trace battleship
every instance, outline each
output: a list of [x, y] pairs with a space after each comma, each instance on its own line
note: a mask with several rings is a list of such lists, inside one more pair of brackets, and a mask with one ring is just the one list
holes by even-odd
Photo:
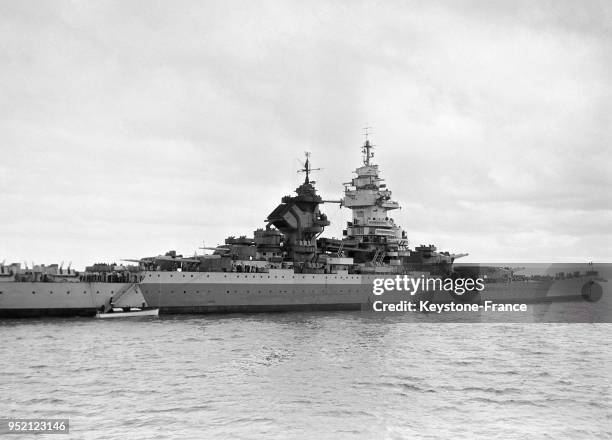
[[[295, 191], [295, 195], [286, 195], [267, 217], [265, 226], [254, 231], [253, 237], [228, 237], [223, 245], [213, 249], [213, 254], [185, 259], [170, 252], [164, 257], [173, 257], [176, 261], [160, 260], [155, 257], [141, 259], [142, 277], [139, 287], [148, 305], [160, 308], [162, 313], [212, 313], [311, 310], [360, 310], [374, 301], [372, 286], [375, 279], [400, 276], [415, 278], [424, 277], [451, 278], [454, 260], [465, 255], [439, 251], [432, 244], [409, 249], [406, 232], [389, 216], [389, 212], [400, 208], [380, 175], [379, 166], [373, 163], [373, 146], [367, 138], [362, 147], [362, 164], [354, 172], [356, 176], [345, 184], [342, 200], [323, 200], [310, 177], [312, 169], [308, 152], [303, 169], [304, 181]], [[319, 207], [325, 203], [338, 203], [352, 212], [352, 220], [348, 222], [342, 238], [325, 238], [321, 236], [329, 221]], [[415, 292], [417, 297], [433, 298], [434, 291]]]
[[[213, 253], [185, 257], [173, 251], [153, 257], [122, 260], [136, 265], [96, 264], [79, 273], [58, 265], [25, 267], [14, 265], [0, 267], [0, 316], [91, 315], [118, 307], [157, 307], [162, 314], [292, 311], [303, 310], [370, 310], [377, 298], [372, 289], [376, 280], [393, 280], [401, 277], [439, 280], [440, 284], [461, 278], [486, 281], [484, 290], [457, 294], [454, 290], [418, 288], [411, 293], [411, 298], [436, 302], [478, 302], [487, 299], [514, 301], [546, 297], [559, 278], [521, 279], [508, 269], [492, 267], [457, 266], [454, 261], [467, 255], [439, 251], [431, 244], [410, 248], [406, 232], [390, 216], [390, 212], [399, 208], [373, 160], [373, 146], [367, 138], [361, 147], [362, 163], [354, 171], [355, 176], [344, 185], [344, 196], [339, 200], [325, 200], [318, 194], [311, 176], [313, 170], [308, 152], [303, 167], [304, 181], [293, 194], [282, 197], [281, 202], [266, 218], [265, 225], [255, 230], [252, 237], [228, 237], [222, 245], [206, 249]], [[559, 294], [560, 298], [580, 298], [595, 302], [602, 296], [597, 271], [572, 276], [571, 291]], [[320, 205], [335, 203], [352, 211], [341, 238], [322, 237], [324, 230], [330, 223]], [[385, 296], [388, 301], [407, 298], [396, 292]]]
[[[373, 303], [381, 299], [374, 294], [373, 285], [376, 280], [393, 280], [399, 277], [437, 279], [442, 282], [464, 279], [485, 281], [484, 290], [458, 293], [454, 290], [421, 288], [411, 292], [410, 299], [444, 303], [454, 302], [513, 301], [552, 299], [597, 301], [601, 296], [598, 274], [593, 270], [573, 276], [570, 283], [552, 277], [520, 279], [504, 268], [464, 266], [455, 270], [455, 260], [468, 255], [439, 251], [431, 244], [409, 248], [407, 234], [390, 216], [390, 212], [400, 208], [380, 174], [379, 166], [373, 163], [374, 151], [366, 133], [365, 143], [361, 146], [362, 164], [354, 170], [355, 177], [344, 185], [344, 197], [339, 200], [325, 200], [318, 195], [310, 175], [312, 170], [308, 153], [301, 172], [305, 174], [304, 182], [295, 190], [295, 195], [282, 197], [280, 204], [268, 215], [265, 227], [254, 231], [253, 237], [229, 237], [209, 255], [184, 258], [171, 251], [162, 257], [153, 257], [137, 260], [142, 270], [142, 280], [138, 286], [148, 304], [166, 313], [215, 313], [308, 310], [372, 310]], [[331, 224], [319, 207], [326, 203], [338, 203], [353, 213], [341, 238], [321, 237], [325, 227]], [[405, 292], [386, 292], [384, 300], [388, 302], [406, 299]]]

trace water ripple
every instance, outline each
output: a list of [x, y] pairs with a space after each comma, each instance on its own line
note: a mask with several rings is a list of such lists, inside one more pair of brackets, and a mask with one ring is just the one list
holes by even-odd
[[83, 319], [36, 320], [1, 323], [3, 343], [0, 347], [0, 414], [4, 417], [70, 417], [71, 431], [76, 438], [265, 438], [276, 439], [297, 438], [425, 438], [549, 438], [553, 439], [600, 438], [611, 437], [612, 325], [513, 324], [441, 325], [431, 322], [435, 317], [418, 317], [410, 323], [399, 318], [373, 319], [354, 312], [211, 316], [179, 316], [147, 322], [105, 322]]

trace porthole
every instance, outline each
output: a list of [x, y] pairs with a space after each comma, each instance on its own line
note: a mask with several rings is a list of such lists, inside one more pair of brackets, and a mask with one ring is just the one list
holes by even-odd
[[32, 291], [33, 296], [35, 293], [35, 291]]

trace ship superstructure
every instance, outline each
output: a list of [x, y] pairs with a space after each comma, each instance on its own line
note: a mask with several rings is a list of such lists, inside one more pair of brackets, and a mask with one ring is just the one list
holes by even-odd
[[433, 245], [420, 245], [413, 250], [409, 250], [407, 234], [390, 216], [390, 211], [400, 209], [400, 205], [392, 199], [392, 192], [388, 189], [384, 179], [380, 177], [379, 166], [372, 162], [373, 154], [371, 142], [367, 138], [362, 148], [363, 164], [354, 171], [357, 176], [345, 184], [344, 197], [341, 201], [342, 206], [349, 208], [352, 212], [352, 221], [348, 222], [342, 239], [321, 239], [321, 247], [328, 252], [336, 252], [354, 259], [355, 265], [354, 270], [360, 273], [404, 273], [415, 270], [424, 270], [441, 275], [448, 275], [452, 270], [452, 264], [455, 259], [467, 254], [453, 255], [449, 253], [439, 253]]
[[330, 252], [337, 252], [352, 258], [357, 265], [356, 269], [360, 272], [403, 272], [402, 259], [410, 256], [406, 234], [389, 216], [389, 211], [401, 208], [399, 204], [390, 198], [392, 194], [379, 174], [378, 166], [370, 162], [373, 157], [372, 146], [367, 138], [362, 149], [363, 155], [363, 164], [354, 171], [357, 176], [345, 185], [344, 197], [341, 201], [341, 205], [352, 211], [352, 221], [348, 222], [342, 239], [321, 239], [323, 248]]
[[317, 238], [330, 223], [326, 215], [320, 212], [319, 205], [324, 201], [317, 193], [313, 183], [310, 179], [311, 170], [309, 153], [307, 153], [304, 167], [301, 171], [305, 173], [305, 182], [295, 190], [297, 196], [286, 196], [282, 198], [282, 203], [267, 216], [267, 231], [273, 226], [283, 235], [283, 261], [291, 262], [298, 272], [319, 272], [322, 267], [317, 262], [318, 251], [317, 246]]

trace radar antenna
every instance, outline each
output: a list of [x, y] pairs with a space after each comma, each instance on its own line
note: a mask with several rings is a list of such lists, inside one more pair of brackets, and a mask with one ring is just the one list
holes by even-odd
[[311, 154], [310, 152], [306, 151], [305, 154], [306, 160], [304, 164], [303, 163], [303, 168], [297, 171], [299, 173], [305, 173], [305, 182], [303, 183], [307, 184], [311, 183], [311, 182], [309, 178], [310, 172], [315, 171], [321, 170], [323, 168], [311, 168], [309, 159]]
[[370, 143], [369, 138], [369, 130], [372, 128], [368, 126], [364, 128], [365, 144], [362, 146], [363, 162], [365, 166], [369, 166], [370, 164], [370, 159], [374, 157], [374, 153], [371, 150], [375, 147]]

